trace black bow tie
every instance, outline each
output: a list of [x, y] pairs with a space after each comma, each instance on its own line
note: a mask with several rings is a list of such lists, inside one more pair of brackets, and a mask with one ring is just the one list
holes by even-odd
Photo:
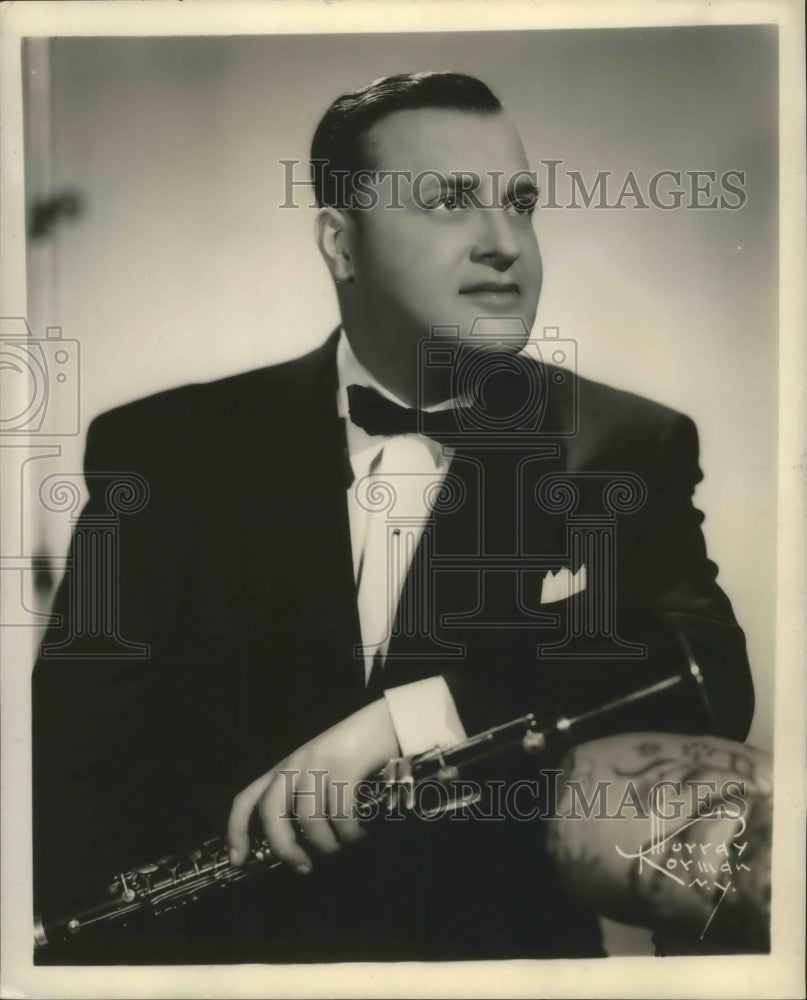
[[468, 403], [430, 412], [401, 406], [369, 387], [354, 384], [347, 387], [350, 419], [371, 435], [422, 434], [442, 443], [454, 446], [465, 446], [486, 438], [492, 443], [513, 433], [517, 438], [526, 431], [538, 429], [542, 422], [546, 400], [544, 373], [540, 366], [524, 363], [516, 368], [509, 356], [506, 361], [484, 371], [484, 377], [475, 385], [468, 380], [467, 391]]
[[371, 435], [381, 435], [388, 436], [415, 433], [424, 435], [439, 441], [444, 438], [457, 439], [473, 418], [473, 407], [457, 407], [431, 412], [400, 406], [382, 395], [374, 389], [360, 385], [350, 385], [347, 389], [350, 417], [351, 421]]

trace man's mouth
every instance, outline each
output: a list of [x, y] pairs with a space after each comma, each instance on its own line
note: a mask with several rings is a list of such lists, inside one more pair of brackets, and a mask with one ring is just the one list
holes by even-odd
[[475, 284], [462, 287], [459, 293], [486, 305], [511, 306], [516, 305], [520, 298], [521, 290], [518, 284], [510, 282], [480, 282]]

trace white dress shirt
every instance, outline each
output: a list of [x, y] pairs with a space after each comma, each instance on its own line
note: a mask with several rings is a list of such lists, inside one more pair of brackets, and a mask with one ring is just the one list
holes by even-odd
[[[406, 406], [379, 383], [357, 359], [342, 329], [337, 349], [338, 413], [345, 419], [347, 446], [354, 478], [347, 497], [354, 575], [365, 665], [365, 677], [368, 681], [375, 657], [383, 664], [388, 651], [391, 631], [403, 586], [418, 542], [431, 512], [425, 499], [446, 476], [452, 452], [423, 434], [369, 435], [350, 420], [347, 387], [354, 384], [371, 387], [400, 406]], [[447, 684], [439, 675], [387, 690], [385, 694], [402, 754], [418, 753], [436, 746], [449, 746], [466, 738]]]

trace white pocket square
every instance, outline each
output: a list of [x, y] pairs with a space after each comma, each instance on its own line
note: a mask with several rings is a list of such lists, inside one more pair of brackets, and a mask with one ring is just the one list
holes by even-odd
[[540, 604], [546, 604], [568, 599], [575, 594], [582, 592], [586, 587], [586, 568], [584, 563], [574, 575], [565, 566], [555, 573], [549, 571], [543, 579]]

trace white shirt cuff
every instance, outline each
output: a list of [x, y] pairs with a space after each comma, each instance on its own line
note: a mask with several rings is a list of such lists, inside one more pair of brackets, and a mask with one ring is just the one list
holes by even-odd
[[435, 676], [386, 690], [385, 697], [403, 756], [424, 752], [437, 746], [447, 747], [465, 740], [466, 733], [458, 715], [454, 701], [443, 677]]

